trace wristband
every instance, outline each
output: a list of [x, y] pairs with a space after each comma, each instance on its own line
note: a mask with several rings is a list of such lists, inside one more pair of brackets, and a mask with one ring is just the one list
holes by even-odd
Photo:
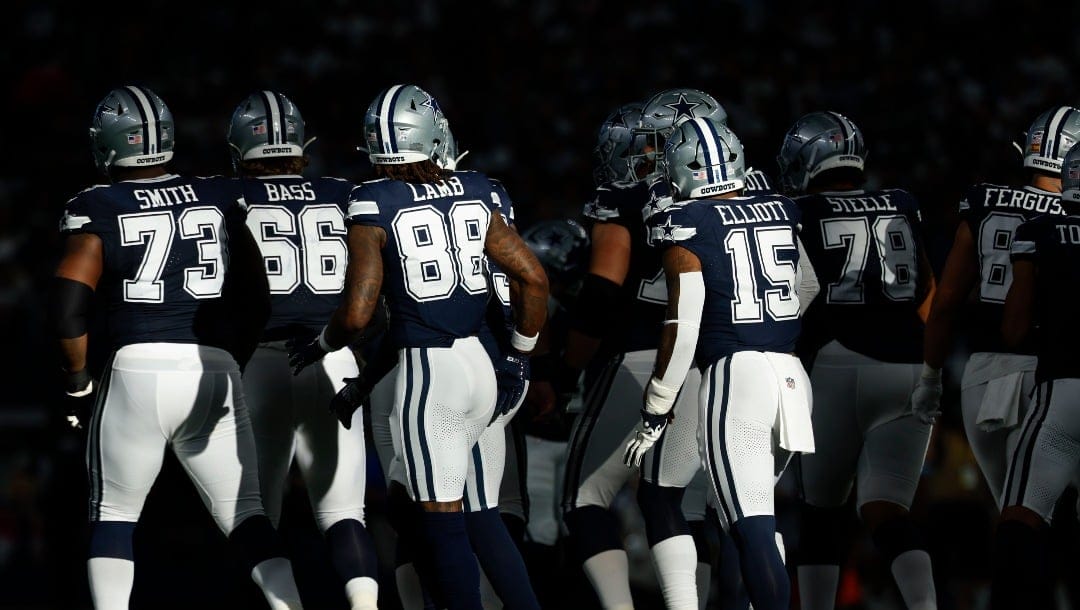
[[532, 351], [535, 347], [538, 341], [539, 336], [539, 332], [535, 335], [531, 337], [527, 337], [523, 335], [515, 329], [511, 336], [510, 343], [513, 348], [521, 352], [527, 353]]
[[655, 415], [663, 415], [670, 412], [678, 395], [679, 388], [672, 389], [664, 385], [654, 377], [650, 379], [646, 388], [644, 404], [644, 410], [649, 413]]
[[324, 326], [318, 337], [318, 344], [321, 349], [328, 353], [332, 352], [337, 351], [337, 348], [332, 347], [326, 340], [325, 335], [327, 327]]

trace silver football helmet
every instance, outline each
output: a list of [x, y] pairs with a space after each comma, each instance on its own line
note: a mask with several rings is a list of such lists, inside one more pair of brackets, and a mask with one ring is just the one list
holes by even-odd
[[1072, 106], [1063, 105], [1046, 110], [1037, 117], [1027, 131], [1023, 153], [1023, 166], [1055, 175], [1061, 174], [1063, 160], [1066, 154], [1080, 139], [1080, 109]]
[[[674, 88], [656, 94], [644, 103], [638, 126], [633, 129], [630, 156], [630, 167], [635, 176], [642, 178], [649, 174], [662, 172], [665, 143], [668, 137], [678, 125], [687, 120], [703, 117], [708, 117], [718, 124], [727, 125], [727, 112], [714, 97], [700, 90], [688, 88]], [[650, 162], [655, 163], [650, 168]]]
[[364, 116], [364, 133], [370, 160], [373, 165], [394, 164], [404, 164], [433, 159], [438, 152], [444, 135], [448, 129], [445, 118], [436, 99], [418, 86], [398, 84], [390, 87], [379, 93], [369, 106]]
[[290, 99], [278, 92], [265, 90], [252, 93], [235, 108], [227, 132], [227, 139], [235, 168], [244, 160], [278, 157], [302, 157], [306, 147], [313, 139], [304, 141], [305, 124], [298, 108]]
[[786, 134], [777, 159], [781, 187], [785, 192], [800, 193], [804, 191], [811, 179], [826, 170], [847, 167], [863, 170], [868, 152], [862, 132], [850, 119], [838, 113], [829, 111], [820, 111], [807, 114], [798, 119]]
[[1080, 202], [1080, 143], [1071, 147], [1064, 158], [1061, 173], [1062, 200], [1065, 202]]
[[173, 115], [160, 97], [146, 87], [134, 85], [129, 85], [111, 90], [96, 106], [89, 131], [93, 158], [98, 169], [107, 174], [111, 167], [143, 167], [164, 164], [172, 159], [175, 134]]
[[553, 219], [539, 222], [526, 229], [521, 236], [530, 249], [551, 276], [559, 279], [565, 283], [570, 283], [578, 276], [583, 274], [587, 264], [588, 256], [589, 237], [583, 226], [574, 220], [566, 219]]
[[594, 150], [595, 166], [593, 174], [596, 185], [621, 180], [633, 180], [634, 177], [630, 170], [629, 157], [633, 130], [639, 122], [644, 104], [640, 102], [633, 102], [623, 105], [611, 112], [603, 121], [597, 135], [597, 144]]
[[460, 161], [467, 155], [469, 151], [458, 154], [458, 144], [449, 126], [448, 121], [444, 120], [439, 142], [436, 146], [432, 159], [438, 166], [446, 170], [455, 171]]
[[670, 186], [673, 199], [677, 201], [688, 199], [709, 197], [744, 189], [745, 157], [741, 141], [725, 125], [711, 118], [702, 117], [682, 122], [667, 139], [664, 152], [666, 176]]

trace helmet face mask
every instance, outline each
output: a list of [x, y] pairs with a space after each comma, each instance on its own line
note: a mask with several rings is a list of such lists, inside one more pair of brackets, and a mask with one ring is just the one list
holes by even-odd
[[721, 125], [727, 125], [727, 111], [710, 95], [702, 91], [689, 88], [677, 88], [663, 91], [655, 95], [644, 103], [638, 126], [632, 130], [632, 139], [629, 163], [636, 177], [642, 179], [651, 174], [663, 171], [663, 159], [666, 142], [676, 127], [686, 120], [706, 117]]
[[96, 106], [89, 129], [91, 150], [96, 167], [107, 176], [111, 167], [146, 167], [164, 164], [172, 159], [175, 136], [173, 115], [160, 97], [146, 87], [130, 85], [113, 89]]
[[634, 176], [630, 169], [629, 158], [633, 128], [638, 124], [643, 106], [642, 102], [632, 102], [621, 106], [606, 117], [597, 134], [597, 144], [593, 152], [595, 163], [595, 168], [593, 173], [594, 181], [597, 186], [606, 183], [623, 180], [633, 180]]
[[845, 167], [863, 170], [868, 153], [862, 132], [850, 119], [836, 112], [814, 112], [803, 116], [788, 130], [777, 158], [781, 186], [785, 192], [794, 193], [804, 192], [811, 179], [826, 170]]
[[303, 157], [306, 146], [314, 139], [304, 142], [305, 124], [298, 108], [288, 97], [273, 91], [258, 91], [250, 95], [235, 108], [227, 132], [227, 137], [234, 168], [237, 169], [242, 161], [278, 157]]
[[1023, 150], [1023, 167], [1058, 176], [1062, 171], [1062, 162], [1066, 155], [1080, 139], [1080, 109], [1070, 106], [1058, 106], [1045, 111], [1039, 115], [1028, 129]]
[[714, 196], [744, 189], [745, 167], [745, 157], [741, 141], [726, 126], [708, 118], [698, 118], [680, 123], [666, 143], [664, 154], [666, 176], [671, 188], [672, 197], [676, 201]]
[[364, 119], [364, 135], [371, 163], [377, 165], [412, 163], [436, 158], [441, 149], [443, 135], [449, 128], [437, 101], [424, 90], [414, 85], [399, 85], [389, 87], [376, 96], [366, 111]]
[[1062, 163], [1061, 178], [1062, 198], [1063, 202], [1076, 204], [1080, 202], [1080, 144], [1072, 146], [1066, 154]]

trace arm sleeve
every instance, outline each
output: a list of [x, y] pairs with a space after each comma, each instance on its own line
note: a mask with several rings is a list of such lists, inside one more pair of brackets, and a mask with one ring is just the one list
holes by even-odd
[[692, 364], [696, 349], [700, 328], [700, 323], [705, 297], [705, 291], [702, 272], [698, 271], [679, 273], [679, 294], [676, 304], [677, 319], [666, 320], [664, 325], [675, 325], [675, 335], [672, 352], [662, 378], [652, 377], [646, 390], [645, 409], [649, 413], [661, 415], [669, 412]]
[[1024, 260], [1033, 260], [1038, 256], [1037, 243], [1038, 223], [1029, 221], [1022, 224], [1018, 227], [1010, 248], [1010, 258], [1013, 261]]
[[814, 269], [808, 256], [801, 239], [796, 235], [797, 246], [799, 255], [799, 263], [796, 272], [796, 281], [798, 285], [798, 297], [800, 305], [800, 315], [805, 314], [807, 310], [820, 291], [820, 285]]

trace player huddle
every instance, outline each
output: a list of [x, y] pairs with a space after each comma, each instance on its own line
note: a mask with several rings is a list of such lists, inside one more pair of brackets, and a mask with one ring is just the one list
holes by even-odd
[[[55, 278], [52, 313], [73, 420], [87, 429], [91, 532], [88, 566], [94, 608], [127, 608], [134, 580], [133, 531], [167, 448], [172, 449], [272, 609], [301, 609], [301, 598], [276, 530], [289, 469], [296, 462], [350, 608], [379, 607], [378, 560], [365, 521], [365, 414], [386, 481], [395, 548], [396, 588], [403, 608], [540, 608], [565, 581], [565, 574], [537, 575], [553, 562], [526, 562], [521, 551], [525, 531], [539, 548], [564, 543], [605, 609], [633, 609], [628, 560], [612, 505], [622, 488], [633, 485], [666, 608], [698, 610], [715, 596], [721, 608], [787, 609], [792, 598], [786, 560], [795, 561], [802, 609], [833, 608], [846, 549], [847, 501], [854, 488], [858, 517], [887, 563], [908, 609], [937, 608], [930, 554], [909, 514], [942, 395], [941, 369], [969, 295], [976, 294], [980, 344], [963, 371], [961, 402], [968, 439], [1002, 511], [995, 542], [994, 608], [1051, 608], [1055, 575], [1046, 553], [1053, 505], [1078, 474], [1080, 433], [1069, 410], [1080, 387], [1080, 368], [1066, 348], [1079, 333], [1068, 321], [1080, 277], [1080, 147], [1080, 110], [1065, 105], [1045, 111], [1029, 128], [1023, 152], [1029, 185], [974, 185], [960, 205], [963, 219], [939, 283], [926, 256], [918, 201], [908, 190], [864, 188], [868, 146], [854, 121], [831, 110], [806, 113], [785, 133], [777, 160], [779, 190], [765, 172], [753, 170], [720, 102], [700, 89], [674, 88], [615, 108], [597, 131], [594, 197], [583, 208], [584, 223], [555, 219], [517, 230], [510, 195], [499, 180], [457, 166], [464, 156], [436, 99], [417, 85], [399, 84], [381, 90], [364, 114], [364, 145], [375, 174], [362, 182], [304, 175], [309, 139], [298, 107], [278, 91], [255, 91], [236, 107], [226, 135], [234, 176], [186, 177], [168, 172], [176, 133], [172, 113], [156, 93], [135, 85], [113, 89], [95, 109], [90, 131], [94, 161], [110, 182], [84, 190], [68, 202], [60, 227], [66, 244]], [[796, 459], [803, 533], [797, 557], [786, 558], [774, 511], [773, 487]], [[106, 345], [111, 355], [101, 372], [87, 370], [90, 340]], [[107, 312], [104, 326], [90, 330], [95, 302]]]

